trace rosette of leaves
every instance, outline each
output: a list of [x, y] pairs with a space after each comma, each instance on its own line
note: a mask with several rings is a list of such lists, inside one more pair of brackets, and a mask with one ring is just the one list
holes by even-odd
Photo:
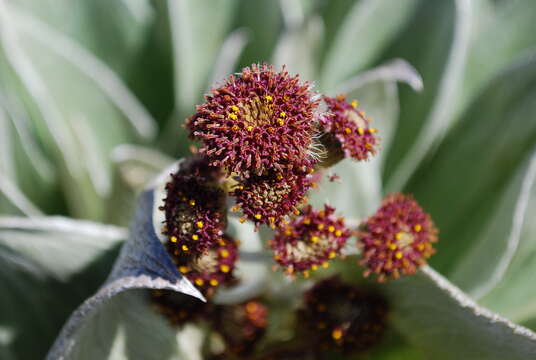
[[[531, 220], [535, 209], [536, 140], [534, 95], [536, 74], [533, 1], [412, 1], [272, 2], [227, 1], [215, 5], [210, 1], [128, 2], [56, 2], [47, 5], [21, 1], [0, 1], [0, 72], [2, 79], [0, 98], [0, 190], [1, 196], [0, 271], [6, 291], [0, 291], [0, 357], [8, 359], [41, 358], [48, 352], [70, 312], [88, 296], [79, 320], [70, 320], [49, 357], [69, 354], [73, 358], [200, 358], [200, 328], [188, 327], [178, 333], [148, 307], [144, 290], [130, 290], [110, 297], [109, 286], [118, 280], [118, 289], [163, 287], [196, 294], [194, 288], [167, 268], [150, 244], [148, 215], [153, 203], [146, 192], [136, 209], [146, 221], [134, 221], [129, 234], [124, 227], [134, 208], [136, 191], [187, 150], [186, 134], [178, 126], [212, 83], [244, 65], [265, 60], [288, 65], [289, 70], [315, 82], [316, 89], [332, 97], [341, 91], [358, 100], [376, 122], [382, 140], [379, 155], [368, 163], [340, 162], [332, 171], [340, 176], [343, 183], [324, 183], [314, 202], [330, 201], [342, 214], [359, 220], [373, 213], [385, 194], [396, 191], [412, 193], [436, 222], [441, 238], [431, 264], [413, 275], [379, 286], [391, 305], [388, 336], [369, 356], [376, 359], [437, 358], [528, 359], [536, 354], [534, 291], [531, 285], [535, 232]], [[273, 282], [271, 276], [255, 276], [245, 270], [247, 286], [222, 294], [221, 301], [235, 303], [260, 293]], [[236, 224], [252, 238], [242, 257], [246, 265], [266, 274], [258, 233], [250, 233]], [[288, 286], [279, 286], [279, 301], [286, 305], [298, 297]], [[284, 313], [275, 306], [274, 327], [284, 329]], [[342, 273], [360, 276], [354, 264], [335, 267]], [[125, 254], [111, 271], [121, 243], [129, 239]], [[65, 217], [115, 223], [118, 227]], [[76, 14], [73, 21], [65, 21], [65, 14]], [[91, 296], [108, 277], [96, 298]], [[269, 328], [266, 337], [279, 340]]]

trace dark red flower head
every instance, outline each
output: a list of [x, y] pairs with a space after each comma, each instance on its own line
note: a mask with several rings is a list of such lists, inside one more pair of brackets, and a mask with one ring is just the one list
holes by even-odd
[[226, 306], [220, 306], [215, 308], [211, 315], [212, 328], [221, 335], [226, 344], [226, 348], [225, 353], [231, 357], [234, 355], [246, 356], [252, 352], [259, 341], [264, 335], [266, 330], [268, 317], [268, 308], [258, 301], [251, 300], [241, 304]]
[[195, 158], [191, 161], [183, 163], [177, 173], [171, 175], [171, 180], [166, 185], [167, 196], [164, 200], [164, 206], [160, 208], [165, 212], [165, 223], [164, 232], [168, 237], [168, 248], [173, 255], [188, 254], [198, 255], [202, 253], [222, 236], [225, 225], [225, 192], [218, 187], [218, 174], [216, 169], [210, 168], [204, 159]]
[[203, 142], [200, 152], [206, 155], [211, 165], [224, 168], [228, 175], [237, 175], [244, 178], [254, 174], [260, 176], [273, 169], [278, 172], [285, 173], [287, 169], [291, 169], [308, 157], [314, 129], [314, 113], [318, 106], [318, 101], [314, 100], [308, 83], [301, 83], [298, 76], [290, 76], [284, 67], [280, 72], [274, 72], [272, 66], [264, 64], [244, 68], [241, 74], [230, 76], [223, 85], [211, 91], [211, 95], [207, 95], [205, 103], [196, 107], [196, 113], [186, 121], [192, 137]]
[[381, 206], [374, 215], [361, 224], [362, 230], [359, 234], [358, 244], [362, 249], [362, 259], [360, 263], [368, 268], [363, 275], [367, 276], [371, 273], [376, 273], [380, 282], [390, 278], [396, 279], [402, 274], [414, 274], [418, 267], [426, 263], [426, 259], [430, 257], [435, 251], [432, 247], [433, 243], [437, 241], [437, 231], [429, 215], [425, 213], [412, 197], [401, 194], [391, 194], [384, 199]]
[[361, 289], [343, 282], [337, 277], [332, 277], [319, 282], [304, 294], [304, 306], [298, 313], [299, 324], [310, 337], [310, 345], [322, 349], [337, 349], [347, 352], [357, 352], [369, 349], [380, 340], [386, 327], [387, 309], [387, 303], [382, 297], [366, 292]]
[[327, 267], [329, 260], [337, 257], [340, 253], [350, 235], [350, 231], [345, 226], [343, 218], [339, 218], [335, 216], [335, 209], [325, 204], [324, 210], [314, 210], [310, 205], [304, 208], [301, 215], [292, 219], [289, 224], [280, 226], [270, 244], [274, 252], [274, 258], [278, 264], [285, 268], [287, 273], [291, 274], [295, 272], [303, 272], [304, 276], [308, 276], [308, 270], [315, 270], [320, 266]]
[[236, 205], [233, 210], [241, 209], [245, 217], [253, 222], [257, 225], [262, 224], [268, 224], [274, 227], [279, 224], [287, 215], [298, 212], [297, 206], [305, 200], [305, 194], [312, 185], [310, 175], [314, 171], [307, 161], [302, 165], [285, 174], [275, 171], [271, 171], [266, 175], [259, 176], [254, 175], [243, 181], [239, 182], [230, 194], [236, 196]]
[[339, 95], [334, 98], [324, 96], [324, 100], [327, 105], [329, 111], [327, 115], [320, 118], [320, 125], [325, 134], [322, 138], [328, 151], [328, 159], [331, 155], [330, 152], [338, 153], [342, 152], [345, 156], [359, 161], [366, 160], [372, 155], [374, 155], [379, 142], [376, 134], [377, 130], [369, 126], [369, 121], [362, 110], [357, 109], [357, 103], [355, 100], [350, 104], [346, 102], [345, 95]]
[[176, 256], [173, 259], [179, 271], [184, 275], [202, 291], [205, 296], [212, 296], [215, 288], [220, 285], [228, 285], [233, 282], [234, 278], [233, 273], [238, 257], [238, 248], [237, 243], [234, 239], [227, 235], [223, 235], [202, 254], [194, 257], [190, 256]]

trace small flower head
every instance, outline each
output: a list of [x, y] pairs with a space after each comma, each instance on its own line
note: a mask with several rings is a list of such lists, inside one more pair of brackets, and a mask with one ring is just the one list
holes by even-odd
[[362, 229], [359, 235], [358, 243], [362, 250], [363, 258], [360, 263], [368, 268], [363, 275], [367, 276], [371, 273], [376, 273], [380, 282], [390, 278], [396, 279], [402, 274], [414, 274], [418, 267], [426, 263], [426, 259], [430, 257], [435, 251], [432, 247], [433, 243], [437, 241], [437, 231], [429, 215], [425, 213], [412, 197], [401, 194], [392, 194], [387, 197], [378, 211], [361, 225]]
[[150, 293], [151, 304], [155, 310], [166, 318], [172, 327], [180, 327], [187, 323], [194, 322], [203, 317], [209, 311], [210, 305], [190, 296], [182, 294], [169, 290], [152, 290]]
[[232, 209], [236, 210], [241, 209], [244, 217], [252, 221], [257, 225], [262, 224], [268, 224], [273, 227], [277, 226], [287, 215], [298, 212], [297, 206], [305, 200], [305, 195], [307, 191], [311, 186], [310, 174], [314, 169], [307, 163], [285, 174], [271, 171], [266, 175], [258, 176], [254, 175], [238, 184], [231, 194], [236, 197], [236, 206]]
[[206, 155], [211, 165], [224, 168], [228, 175], [237, 175], [245, 178], [251, 175], [261, 175], [272, 169], [284, 173], [286, 169], [293, 168], [296, 163], [300, 163], [307, 157], [312, 141], [314, 113], [319, 103], [313, 99], [309, 83], [301, 83], [298, 76], [291, 76], [284, 69], [275, 73], [271, 65], [253, 65], [243, 69], [242, 74], [230, 76], [223, 85], [211, 91], [211, 95], [207, 95], [205, 103], [197, 107], [197, 111], [186, 123], [192, 137], [203, 142], [200, 152]]
[[164, 232], [168, 237], [168, 248], [172, 255], [189, 254], [200, 254], [213, 244], [222, 235], [225, 224], [224, 215], [225, 193], [217, 186], [217, 170], [211, 169], [203, 159], [197, 158], [182, 165], [177, 173], [173, 174], [171, 181], [166, 184], [167, 195], [164, 201], [164, 206], [160, 209], [165, 212], [165, 223]]
[[340, 160], [340, 157], [345, 156], [359, 161], [366, 160], [371, 156], [375, 154], [378, 143], [377, 130], [369, 126], [369, 121], [362, 110], [357, 109], [357, 102], [347, 103], [344, 95], [339, 95], [334, 98], [325, 96], [324, 100], [327, 105], [329, 113], [320, 119], [320, 125], [324, 133], [321, 139], [328, 151], [328, 159], [333, 158]]
[[350, 235], [350, 231], [345, 227], [344, 219], [335, 216], [335, 209], [325, 204], [324, 210], [314, 210], [310, 205], [304, 208], [301, 215], [292, 219], [289, 224], [280, 226], [270, 244], [274, 252], [274, 258], [278, 264], [285, 268], [287, 273], [302, 272], [304, 276], [308, 276], [310, 270], [315, 270], [321, 267], [327, 267], [329, 260], [338, 256]]
[[234, 279], [233, 273], [238, 256], [238, 249], [237, 242], [229, 236], [223, 235], [202, 254], [194, 257], [190, 256], [178, 256], [173, 258], [179, 271], [184, 275], [194, 284], [207, 296], [213, 295], [214, 289], [220, 285], [229, 285]]
[[343, 282], [337, 277], [332, 277], [319, 282], [304, 294], [304, 306], [297, 315], [301, 325], [312, 339], [310, 343], [325, 349], [333, 348], [348, 352], [357, 352], [367, 350], [380, 340], [386, 327], [387, 305], [384, 299], [374, 294], [367, 293], [361, 289]]
[[260, 339], [264, 336], [267, 326], [268, 308], [258, 301], [251, 300], [241, 304], [225, 306], [220, 306], [214, 309], [211, 315], [212, 325], [213, 329], [221, 335], [226, 344], [226, 352], [228, 355], [241, 356], [245, 356], [251, 353]]

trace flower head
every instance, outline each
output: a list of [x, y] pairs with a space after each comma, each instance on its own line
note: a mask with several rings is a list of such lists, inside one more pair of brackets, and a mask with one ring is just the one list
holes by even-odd
[[312, 141], [314, 113], [319, 103], [313, 99], [309, 83], [301, 83], [298, 76], [291, 76], [283, 69], [279, 72], [274, 72], [272, 66], [264, 64], [244, 68], [241, 74], [229, 77], [223, 85], [211, 91], [211, 95], [207, 95], [205, 103], [197, 107], [196, 112], [186, 123], [193, 137], [203, 142], [200, 152], [205, 154], [209, 160], [210, 165], [224, 168], [228, 175], [237, 175], [241, 177], [248, 177], [253, 174], [261, 176], [271, 169], [284, 173], [286, 169], [292, 168], [307, 158]]
[[329, 114], [320, 118], [320, 125], [324, 133], [321, 139], [328, 151], [328, 160], [333, 163], [341, 159], [343, 155], [359, 161], [363, 160], [367, 160], [370, 156], [375, 154], [378, 141], [375, 128], [369, 127], [369, 121], [362, 110], [357, 109], [357, 103], [355, 100], [350, 104], [346, 102], [345, 95], [339, 95], [334, 98], [324, 96], [324, 100], [329, 110]]
[[384, 299], [374, 294], [368, 293], [357, 287], [344, 283], [337, 277], [332, 277], [319, 282], [304, 294], [304, 304], [298, 315], [301, 325], [314, 341], [310, 343], [323, 348], [335, 348], [349, 352], [356, 352], [368, 349], [379, 341], [386, 327], [387, 305]]
[[274, 252], [274, 257], [278, 264], [286, 268], [287, 273], [303, 272], [304, 276], [308, 276], [308, 270], [316, 270], [319, 266], [327, 267], [329, 260], [337, 257], [340, 253], [350, 235], [350, 231], [345, 226], [343, 218], [339, 218], [335, 216], [335, 208], [325, 205], [324, 210], [314, 210], [310, 205], [304, 208], [301, 215], [292, 219], [289, 224], [280, 226], [270, 244]]
[[402, 274], [414, 274], [418, 267], [426, 263], [426, 259], [430, 257], [435, 251], [431, 244], [437, 241], [437, 231], [429, 215], [425, 213], [412, 197], [401, 194], [392, 194], [384, 199], [381, 206], [374, 215], [362, 223], [358, 243], [363, 250], [361, 264], [368, 268], [363, 275], [367, 276], [371, 273], [378, 273], [378, 280], [382, 281], [390, 277], [396, 279]]
[[266, 175], [258, 176], [254, 175], [238, 184], [230, 195], [236, 196], [236, 203], [235, 210], [241, 209], [245, 217], [257, 224], [269, 224], [273, 227], [279, 224], [287, 215], [298, 212], [297, 206], [305, 200], [305, 195], [312, 184], [309, 174], [314, 170], [306, 161], [304, 164], [296, 168], [284, 175], [282, 173], [271, 171]]
[[226, 344], [226, 353], [229, 355], [237, 355], [244, 356], [250, 354], [260, 339], [264, 336], [267, 326], [268, 308], [258, 301], [251, 300], [241, 304], [226, 306], [220, 306], [215, 308], [211, 315], [212, 327], [216, 331], [221, 335]]
[[210, 168], [204, 159], [196, 158], [191, 161], [183, 164], [166, 185], [167, 195], [161, 208], [165, 213], [165, 223], [164, 232], [168, 237], [168, 248], [173, 255], [186, 254], [200, 254], [213, 244], [222, 235], [225, 224], [225, 193], [217, 185], [217, 170]]
[[194, 257], [182, 254], [173, 258], [178, 270], [197, 286], [207, 296], [213, 295], [214, 289], [220, 285], [225, 284], [229, 285], [234, 279], [233, 273], [238, 256], [238, 249], [237, 242], [229, 236], [224, 234], [202, 254]]

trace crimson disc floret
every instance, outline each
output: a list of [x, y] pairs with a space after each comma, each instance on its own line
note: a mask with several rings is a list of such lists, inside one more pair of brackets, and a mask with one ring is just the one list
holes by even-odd
[[337, 158], [339, 154], [359, 161], [366, 160], [372, 155], [376, 153], [378, 144], [377, 131], [375, 128], [369, 126], [369, 119], [367, 119], [364, 112], [357, 108], [357, 103], [355, 100], [351, 103], [347, 103], [345, 95], [339, 95], [333, 98], [325, 96], [323, 97], [328, 109], [328, 113], [320, 118], [320, 125], [324, 133], [322, 140], [328, 152], [328, 158]]
[[198, 255], [202, 253], [222, 236], [225, 225], [225, 193], [218, 185], [218, 176], [217, 169], [210, 168], [204, 158], [194, 158], [193, 160], [183, 163], [175, 174], [171, 174], [171, 179], [166, 185], [167, 194], [163, 205], [160, 209], [165, 212], [165, 224], [163, 233], [168, 236], [168, 248], [173, 255], [188, 254]]
[[358, 244], [362, 249], [362, 259], [360, 263], [368, 268], [363, 275], [368, 276], [372, 273], [377, 274], [380, 282], [390, 278], [396, 279], [403, 274], [414, 274], [418, 267], [426, 263], [426, 259], [430, 257], [435, 251], [431, 245], [437, 241], [437, 230], [430, 217], [411, 196], [400, 194], [391, 194], [384, 199], [381, 206], [375, 214], [362, 223], [359, 235]]
[[197, 106], [196, 113], [185, 123], [192, 137], [203, 142], [200, 152], [206, 155], [211, 165], [224, 168], [228, 175], [237, 175], [241, 177], [248, 177], [254, 174], [260, 176], [272, 169], [283, 173], [300, 163], [308, 156], [314, 129], [314, 114], [319, 102], [314, 100], [309, 84], [300, 82], [299, 76], [291, 76], [284, 68], [279, 72], [275, 72], [272, 66], [264, 64], [244, 68], [240, 74], [230, 76], [223, 85], [212, 90], [210, 95], [206, 95], [204, 104]]
[[304, 276], [308, 276], [310, 270], [317, 270], [320, 266], [327, 267], [329, 260], [337, 257], [340, 253], [351, 233], [346, 227], [343, 218], [335, 216], [335, 208], [325, 205], [323, 210], [315, 210], [309, 205], [304, 208], [301, 215], [294, 218], [287, 224], [278, 227], [273, 240], [269, 243], [274, 252], [274, 258], [278, 264], [286, 269], [287, 273], [303, 272]]
[[275, 171], [271, 171], [266, 175], [258, 176], [254, 175], [238, 183], [231, 194], [236, 197], [236, 205], [233, 210], [241, 209], [245, 219], [253, 221], [256, 225], [263, 224], [268, 224], [274, 227], [279, 224], [287, 215], [298, 212], [297, 208], [299, 204], [305, 200], [305, 194], [312, 185], [310, 175], [314, 171], [309, 162], [304, 162], [302, 165], [285, 174]]
[[381, 338], [386, 327], [386, 321], [388, 310], [386, 301], [380, 296], [343, 282], [337, 277], [332, 277], [319, 282], [304, 294], [304, 303], [298, 314], [299, 323], [311, 340], [311, 345], [323, 349], [337, 349], [346, 352], [357, 352], [367, 350], [377, 343]]
[[237, 241], [228, 235], [224, 234], [202, 254], [198, 256], [179, 255], [173, 258], [178, 270], [197, 286], [201, 290], [205, 296], [212, 296], [215, 288], [221, 285], [230, 285], [234, 280], [233, 272], [238, 258], [238, 250]]

